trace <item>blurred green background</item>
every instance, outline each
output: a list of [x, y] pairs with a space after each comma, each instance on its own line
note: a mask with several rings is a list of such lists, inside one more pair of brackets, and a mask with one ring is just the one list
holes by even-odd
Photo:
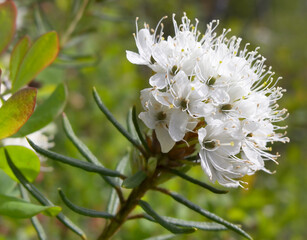
[[[247, 232], [256, 239], [269, 239], [294, 240], [307, 239], [307, 156], [307, 30], [307, 0], [190, 0], [92, 0], [67, 43], [62, 47], [60, 55], [56, 62], [36, 78], [42, 82], [42, 86], [63, 81], [68, 85], [69, 97], [65, 111], [77, 134], [106, 166], [113, 168], [120, 159], [127, 151], [129, 144], [111, 125], [101, 113], [95, 104], [91, 94], [92, 86], [96, 87], [105, 103], [121, 123], [125, 123], [126, 114], [131, 106], [136, 105], [139, 113], [141, 109], [139, 99], [139, 91], [147, 86], [151, 72], [145, 67], [133, 65], [126, 60], [125, 50], [137, 50], [132, 34], [135, 30], [135, 18], [139, 16], [139, 27], [144, 21], [154, 28], [162, 16], [170, 16], [164, 22], [166, 35], [173, 33], [171, 19], [172, 13], [176, 13], [177, 23], [185, 11], [190, 19], [199, 18], [199, 30], [204, 32], [207, 23], [213, 19], [220, 19], [219, 32], [224, 28], [232, 28], [230, 35], [235, 35], [243, 38], [243, 44], [250, 43], [250, 50], [260, 45], [260, 53], [267, 58], [267, 65], [272, 65], [276, 75], [284, 77], [278, 85], [288, 90], [278, 104], [289, 110], [290, 115], [286, 122], [288, 126], [288, 136], [292, 141], [288, 144], [274, 144], [273, 149], [281, 154], [278, 166], [269, 162], [267, 168], [278, 171], [273, 175], [260, 172], [246, 179], [249, 183], [249, 190], [239, 189], [231, 189], [227, 195], [217, 195], [190, 185], [179, 179], [173, 179], [165, 186], [182, 194], [192, 201], [226, 219], [242, 225]], [[104, 220], [82, 217], [68, 210], [62, 203], [57, 193], [58, 186], [78, 205], [99, 210], [105, 210], [110, 189], [98, 176], [49, 161], [45, 165], [54, 167], [53, 171], [41, 175], [35, 184], [54, 202], [63, 206], [63, 211], [83, 229], [90, 239], [95, 239], [103, 228]], [[15, 41], [26, 33], [33, 39], [43, 33], [52, 29], [63, 35], [82, 4], [83, 0], [16, 0], [21, 19]], [[206, 219], [156, 192], [152, 192], [145, 197], [160, 214], [185, 219], [201, 221]], [[126, 223], [114, 238], [125, 240], [143, 239], [168, 232], [161, 227], [145, 220], [136, 220]], [[33, 228], [28, 220], [16, 220], [0, 217], [0, 239], [37, 239]], [[40, 216], [43, 225], [50, 239], [78, 239], [75, 235], [59, 223], [56, 219]], [[55, 138], [55, 151], [74, 157], [81, 157], [63, 133], [61, 121], [57, 120], [58, 132]], [[242, 239], [238, 235], [229, 231], [219, 232], [208, 232], [198, 231], [194, 234], [179, 236], [174, 239]], [[197, 167], [190, 171], [190, 175], [208, 183], [207, 176]]]

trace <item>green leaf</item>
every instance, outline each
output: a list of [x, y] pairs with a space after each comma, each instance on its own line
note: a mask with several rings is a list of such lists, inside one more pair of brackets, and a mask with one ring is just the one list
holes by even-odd
[[98, 166], [94, 164], [69, 157], [41, 148], [33, 143], [30, 139], [27, 139], [32, 148], [37, 152], [51, 159], [79, 168], [89, 172], [94, 172], [102, 174], [107, 176], [118, 177], [123, 177], [123, 175], [119, 172], [102, 167]]
[[15, 79], [18, 69], [24, 57], [30, 46], [31, 42], [30, 38], [27, 36], [25, 36], [16, 44], [11, 54], [10, 65], [10, 78], [11, 80]]
[[[47, 240], [47, 237], [45, 232], [37, 217], [36, 216], [32, 216], [30, 220], [37, 233], [38, 239], [41, 240]], [[23, 200], [28, 201], [30, 201], [30, 199], [28, 195], [28, 193], [25, 188], [23, 188], [21, 184], [18, 184], [19, 191], [21, 196]]]
[[[50, 206], [54, 207], [55, 205], [48, 199], [32, 184], [28, 181], [14, 164], [7, 150], [5, 148], [5, 153], [6, 159], [10, 167], [17, 178], [23, 186], [24, 188], [28, 190], [30, 194], [39, 201], [42, 205], [46, 206]], [[85, 233], [69, 219], [62, 213], [61, 212], [55, 217], [61, 222], [70, 229], [78, 235], [84, 240], [86, 240], [87, 239]]]
[[250, 235], [249, 235], [243, 230], [238, 226], [225, 220], [222, 218], [204, 209], [188, 200], [182, 196], [176, 193], [172, 192], [168, 192], [167, 194], [173, 198], [173, 199], [189, 208], [198, 213], [204, 216], [213, 221], [225, 226], [226, 227], [234, 231], [247, 238], [248, 239], [252, 239]]
[[171, 232], [175, 234], [192, 233], [196, 231], [196, 228], [186, 227], [182, 228], [178, 227], [171, 223], [166, 221], [154, 211], [148, 203], [144, 201], [140, 200], [139, 203], [139, 204], [147, 214], [151, 216], [155, 221], [165, 228]]
[[140, 170], [133, 175], [125, 179], [122, 184], [122, 187], [127, 188], [134, 188], [140, 185], [147, 176], [147, 175], [144, 171]]
[[37, 217], [35, 217], [35, 216], [31, 218], [31, 222], [37, 233], [38, 239], [41, 240], [47, 240], [47, 236], [44, 230]]
[[0, 54], [5, 50], [13, 38], [15, 32], [17, 12], [16, 7], [13, 1], [12, 0], [8, 0], [3, 3], [0, 4], [0, 31], [1, 35], [0, 40]]
[[36, 108], [34, 112], [25, 125], [23, 125], [19, 131], [13, 136], [16, 137], [21, 137], [25, 136], [42, 128], [54, 120], [63, 110], [65, 106], [66, 102], [66, 100], [67, 92], [65, 87], [64, 84], [59, 84], [52, 94], [40, 105]]
[[40, 161], [37, 155], [31, 150], [25, 147], [21, 146], [6, 146], [1, 148], [0, 149], [0, 167], [6, 174], [10, 176], [13, 180], [18, 181], [8, 164], [6, 158], [4, 151], [4, 149], [6, 149], [10, 155], [12, 160], [14, 163], [20, 170], [27, 179], [28, 181], [33, 182], [36, 178], [38, 175], [40, 171]]
[[202, 187], [211, 191], [212, 192], [219, 194], [224, 194], [229, 192], [225, 190], [220, 190], [213, 187], [205, 183], [191, 177], [185, 174], [184, 173], [174, 169], [169, 169], [167, 170], [174, 174], [192, 183]]
[[99, 160], [96, 157], [88, 148], [75, 134], [67, 117], [65, 113], [63, 113], [63, 125], [66, 135], [72, 142], [76, 147], [81, 154], [90, 162], [95, 164], [96, 165], [103, 166]]
[[193, 227], [201, 230], [208, 231], [217, 231], [226, 230], [228, 229], [224, 226], [223, 225], [212, 222], [204, 222], [192, 221], [188, 221], [180, 219], [169, 217], [167, 217], [163, 216], [162, 218], [166, 221], [170, 223], [174, 224], [178, 226], [185, 227]]
[[[118, 195], [115, 188], [114, 187], [110, 193], [107, 208], [107, 212], [108, 212], [115, 215], [118, 209], [120, 202]], [[116, 170], [117, 171], [123, 173], [129, 161], [129, 154], [127, 154], [121, 159], [117, 165]], [[119, 186], [121, 185], [123, 181], [119, 178], [116, 178], [115, 181]]]
[[36, 93], [37, 95], [36, 89], [32, 88], [26, 88], [19, 91], [12, 96], [4, 103], [0, 109], [0, 139], [5, 138], [17, 132], [20, 128], [28, 120], [32, 113], [33, 113], [36, 101]]
[[[101, 163], [89, 149], [75, 134], [67, 117], [65, 113], [63, 113], [63, 124], [64, 130], [66, 135], [78, 150], [86, 159], [89, 162], [101, 167], [104, 167]], [[111, 186], [114, 188], [118, 187], [118, 186], [115, 181], [114, 181], [109, 177], [105, 176], [101, 174], [102, 178]]]
[[87, 216], [95, 218], [103, 218], [107, 219], [114, 218], [114, 215], [111, 214], [107, 212], [98, 211], [81, 207], [74, 204], [67, 198], [61, 189], [58, 189], [60, 196], [62, 200], [66, 205], [68, 207], [73, 211], [81, 215]]
[[61, 210], [61, 208], [57, 206], [44, 206], [33, 204], [31, 203], [15, 197], [3, 195], [4, 194], [0, 194], [0, 215], [9, 216], [9, 217], [18, 218], [29, 218], [38, 214], [38, 213], [42, 213], [49, 216], [54, 216], [58, 214]]
[[128, 133], [132, 136], [132, 138], [139, 140], [138, 137], [136, 130], [134, 126], [134, 124], [132, 120], [133, 109], [131, 108], [130, 108], [126, 117], [126, 124]]
[[137, 133], [138, 137], [140, 140], [143, 146], [147, 152], [150, 152], [150, 150], [146, 141], [144, 138], [139, 126], [137, 118], [136, 110], [135, 105], [132, 109], [132, 119], [134, 126], [135, 129]]
[[[4, 171], [0, 169], [0, 194], [12, 195], [11, 194], [12, 191], [16, 185], [16, 182], [11, 179]], [[0, 166], [1, 164], [1, 159], [0, 161]]]
[[94, 86], [93, 91], [93, 96], [96, 103], [102, 112], [118, 131], [129, 141], [145, 156], [147, 155], [143, 148], [140, 145], [137, 140], [132, 137], [127, 130], [123, 128], [123, 127], [115, 118], [103, 103], [96, 90]]
[[51, 31], [39, 37], [33, 44], [27, 52], [24, 57], [20, 65], [15, 79], [12, 79], [12, 91], [16, 91], [21, 87], [27, 84], [34, 79], [36, 75], [49, 65], [54, 61], [59, 51], [59, 41], [57, 33], [53, 31]]

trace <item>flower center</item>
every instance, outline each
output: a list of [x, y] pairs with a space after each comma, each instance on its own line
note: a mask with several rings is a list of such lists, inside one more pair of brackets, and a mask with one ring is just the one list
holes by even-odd
[[180, 107], [184, 110], [186, 110], [188, 106], [188, 101], [186, 99], [182, 99], [180, 103]]
[[211, 150], [216, 148], [217, 146], [218, 148], [218, 142], [216, 140], [206, 141], [204, 139], [203, 143], [203, 147], [208, 150]]
[[153, 57], [152, 55], [150, 59], [151, 64], [154, 64], [156, 62], [154, 58]]
[[230, 104], [225, 104], [221, 106], [221, 111], [228, 111], [232, 109], [232, 105]]
[[216, 78], [212, 77], [211, 78], [207, 83], [209, 86], [215, 85], [213, 84], [216, 82]]
[[174, 75], [175, 75], [176, 71], [177, 73], [178, 67], [175, 65], [174, 65], [171, 70], [171, 74]]
[[166, 119], [166, 113], [162, 111], [157, 114], [157, 119], [161, 121]]

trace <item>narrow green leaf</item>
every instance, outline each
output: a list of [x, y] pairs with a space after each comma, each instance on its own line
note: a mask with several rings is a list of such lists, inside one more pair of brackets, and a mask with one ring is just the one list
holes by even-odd
[[111, 214], [107, 212], [98, 211], [81, 207], [74, 204], [67, 198], [61, 189], [58, 189], [59, 193], [60, 196], [62, 200], [66, 205], [68, 207], [73, 211], [81, 215], [87, 216], [95, 218], [103, 218], [107, 219], [114, 218], [114, 215]]
[[17, 72], [22, 61], [24, 57], [30, 46], [31, 42], [30, 38], [27, 36], [25, 36], [16, 44], [12, 52], [10, 60], [10, 78], [11, 80], [15, 79]]
[[[168, 181], [173, 178], [177, 176], [169, 172], [163, 172], [163, 173], [159, 178], [157, 184], [158, 185], [159, 185], [167, 181]], [[190, 170], [191, 169], [191, 165], [184, 165], [181, 167], [177, 168], [178, 170], [179, 171], [184, 173]]]
[[29, 218], [38, 214], [39, 213], [43, 213], [47, 215], [48, 215], [52, 214], [53, 216], [58, 214], [61, 210], [61, 208], [56, 206], [44, 206], [33, 204], [31, 203], [15, 197], [9, 196], [4, 195], [0, 194], [0, 215], [9, 216], [9, 217], [18, 218]]
[[[30, 220], [37, 233], [38, 239], [41, 240], [47, 240], [47, 237], [44, 230], [39, 221], [37, 217], [36, 216], [32, 216]], [[22, 184], [18, 184], [18, 186], [22, 199], [24, 199], [26, 201], [30, 201], [28, 194], [28, 193], [25, 188], [20, 185]]]
[[[120, 201], [117, 192], [115, 188], [113, 188], [109, 196], [109, 198], [107, 208], [107, 212], [114, 215], [116, 214]], [[127, 154], [121, 159], [117, 165], [116, 170], [117, 171], [123, 173], [129, 161], [129, 154]], [[116, 184], [121, 185], [123, 181], [119, 178], [116, 178], [115, 180]]]
[[103, 166], [99, 160], [96, 157], [82, 141], [76, 136], [68, 119], [65, 113], [63, 113], [62, 117], [64, 130], [65, 130], [66, 135], [76, 147], [78, 150], [87, 160], [88, 161], [95, 164], [95, 165], [102, 166]]
[[16, 24], [17, 10], [15, 5], [13, 1], [11, 0], [4, 1], [6, 2], [0, 4], [0, 31], [1, 35], [0, 40], [0, 54], [5, 50], [13, 38], [15, 32]]
[[95, 165], [91, 163], [82, 161], [74, 158], [64, 156], [60, 154], [47, 150], [43, 149], [36, 145], [29, 139], [27, 139], [32, 148], [37, 152], [51, 159], [82, 169], [89, 172], [94, 172], [113, 177], [124, 177], [122, 174], [116, 171]]
[[106, 107], [103, 103], [97, 92], [95, 88], [93, 88], [93, 95], [96, 102], [101, 111], [102, 111], [107, 118], [120, 133], [138, 149], [139, 149], [141, 153], [145, 156], [146, 156], [146, 152], [144, 150], [140, 145], [137, 140], [132, 137], [127, 131], [127, 130], [123, 128], [121, 124], [117, 122], [117, 121], [111, 113]]
[[131, 108], [130, 108], [127, 114], [126, 119], [126, 124], [128, 133], [130, 134], [133, 139], [138, 139], [139, 141], [138, 136], [136, 130], [134, 126], [134, 124], [132, 120], [132, 113], [133, 109]]
[[234, 231], [247, 238], [248, 239], [252, 239], [250, 235], [249, 235], [243, 230], [238, 226], [225, 220], [222, 218], [202, 208], [188, 200], [182, 196], [176, 193], [172, 192], [163, 192], [165, 193], [173, 198], [173, 199], [189, 208], [198, 213], [210, 219], [215, 222], [219, 223], [230, 229]]
[[16, 91], [21, 87], [27, 84], [34, 79], [36, 75], [49, 65], [54, 61], [59, 51], [59, 41], [57, 33], [53, 31], [51, 31], [39, 37], [32, 45], [25, 55], [20, 65], [15, 79], [12, 79], [12, 91]]
[[40, 171], [40, 161], [37, 155], [31, 150], [25, 147], [21, 146], [7, 146], [0, 148], [0, 168], [9, 176], [13, 179], [13, 180], [18, 181], [8, 164], [6, 158], [4, 150], [6, 149], [10, 155], [12, 160], [14, 163], [20, 170], [27, 179], [28, 181], [33, 182], [36, 178], [38, 175]]
[[134, 188], [138, 186], [144, 181], [147, 176], [147, 175], [144, 171], [140, 170], [133, 175], [125, 179], [122, 184], [122, 187], [130, 189], [130, 188]]
[[19, 91], [12, 96], [4, 103], [0, 109], [0, 139], [7, 137], [17, 132], [20, 128], [28, 120], [32, 113], [33, 113], [36, 101], [36, 89], [32, 88], [26, 88]]
[[224, 194], [229, 192], [225, 190], [220, 190], [213, 187], [205, 183], [191, 177], [177, 170], [173, 169], [167, 169], [167, 170], [176, 175], [192, 183], [202, 187], [211, 191], [212, 192], [219, 194]]
[[42, 6], [37, 2], [35, 7], [34, 10], [34, 17], [36, 28], [39, 33], [44, 33], [48, 31], [50, 31], [55, 28], [53, 27], [52, 27], [50, 22], [48, 19], [48, 14], [43, 13]]
[[[164, 220], [172, 224], [183, 227], [193, 227], [201, 230], [208, 231], [216, 231], [227, 230], [229, 229], [220, 224], [212, 222], [206, 222], [190, 221], [174, 218], [171, 217], [161, 216]], [[151, 221], [155, 222], [155, 219], [150, 216], [151, 215], [145, 214], [144, 213], [144, 218]]]
[[132, 119], [135, 129], [137, 133], [138, 137], [140, 140], [143, 146], [147, 152], [150, 152], [150, 150], [147, 143], [144, 138], [139, 126], [136, 113], [136, 109], [135, 106], [133, 106], [132, 111]]
[[[54, 207], [55, 205], [48, 199], [32, 184], [28, 181], [14, 164], [12, 161], [8, 151], [5, 150], [5, 153], [7, 161], [12, 170], [16, 177], [24, 187], [28, 190], [31, 195], [39, 201], [42, 205], [46, 206], [50, 206]], [[78, 227], [68, 218], [62, 213], [61, 212], [56, 216], [59, 221], [60, 221], [67, 227], [77, 234], [78, 235], [84, 240], [86, 240], [87, 239], [85, 233]]]
[[154, 211], [148, 203], [144, 201], [141, 200], [140, 199], [139, 204], [147, 214], [151, 216], [155, 221], [165, 228], [171, 232], [176, 234], [191, 233], [195, 232], [197, 230], [194, 228], [188, 227], [182, 228], [178, 227], [173, 224], [166, 221]]
[[59, 84], [50, 96], [41, 104], [36, 108], [32, 115], [29, 119], [14, 136], [15, 137], [21, 137], [25, 136], [42, 128], [54, 120], [63, 110], [65, 106], [66, 102], [66, 100], [67, 92], [65, 87], [64, 84]]
[[[104, 167], [102, 164], [88, 148], [75, 134], [68, 119], [65, 114], [64, 112], [63, 115], [63, 119], [62, 117], [64, 130], [66, 134], [66, 135], [78, 150], [86, 159], [88, 161], [98, 166], [103, 167]], [[102, 175], [101, 175], [104, 180], [111, 186], [114, 188], [118, 187], [118, 184], [109, 177]]]
[[37, 233], [38, 239], [41, 240], [47, 240], [47, 236], [44, 230], [37, 217], [35, 217], [35, 216], [31, 218], [31, 222]]

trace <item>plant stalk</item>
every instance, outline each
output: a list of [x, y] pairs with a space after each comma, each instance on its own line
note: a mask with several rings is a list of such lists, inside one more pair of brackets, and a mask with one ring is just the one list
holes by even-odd
[[121, 206], [115, 217], [110, 221], [108, 225], [106, 225], [103, 231], [97, 240], [107, 240], [111, 238], [128, 219], [129, 214], [131, 213], [138, 204], [139, 201], [149, 189], [153, 188], [155, 185], [156, 180], [160, 170], [156, 170], [154, 174], [151, 177], [147, 177], [137, 188], [133, 189], [128, 198]]

